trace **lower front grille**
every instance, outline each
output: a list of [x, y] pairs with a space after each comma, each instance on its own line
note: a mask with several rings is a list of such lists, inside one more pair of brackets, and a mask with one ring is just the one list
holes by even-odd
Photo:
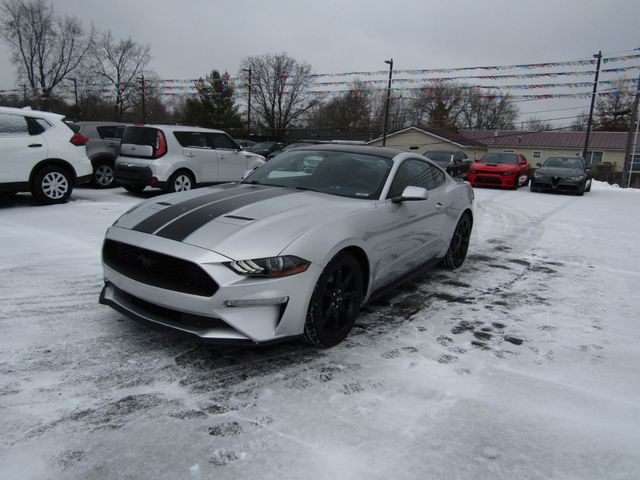
[[498, 184], [498, 185], [502, 183], [500, 178], [491, 176], [476, 176], [476, 181], [482, 183], [494, 184]]
[[107, 239], [104, 244], [102, 254], [104, 263], [119, 273], [136, 281], [161, 288], [199, 296], [210, 297], [214, 295], [218, 288], [217, 284], [200, 266], [188, 261], [131, 245]]
[[182, 312], [157, 305], [151, 303], [129, 294], [111, 285], [111, 287], [116, 291], [118, 296], [128, 303], [154, 316], [175, 322], [185, 327], [190, 327], [200, 329], [222, 328], [229, 329], [229, 325], [220, 319], [192, 314]]

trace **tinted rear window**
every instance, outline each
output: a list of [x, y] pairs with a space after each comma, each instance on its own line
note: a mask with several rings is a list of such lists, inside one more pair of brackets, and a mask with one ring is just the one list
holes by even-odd
[[149, 127], [125, 127], [122, 137], [122, 143], [124, 144], [145, 145], [153, 147], [155, 146], [157, 137], [157, 129]]

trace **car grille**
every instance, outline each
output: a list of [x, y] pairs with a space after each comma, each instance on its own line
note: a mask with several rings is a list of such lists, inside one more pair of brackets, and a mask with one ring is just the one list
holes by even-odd
[[103, 248], [103, 260], [109, 267], [126, 276], [142, 283], [169, 290], [201, 296], [210, 297], [214, 295], [218, 288], [216, 282], [200, 267], [194, 263], [167, 255], [112, 240], [105, 240]]
[[500, 184], [502, 183], [499, 177], [495, 176], [487, 176], [477, 175], [475, 181], [481, 183], [496, 184]]
[[202, 329], [221, 328], [230, 329], [229, 325], [222, 320], [216, 318], [186, 313], [164, 307], [151, 303], [127, 293], [111, 284], [111, 286], [120, 297], [130, 304], [135, 306], [147, 313], [168, 320], [175, 322], [187, 327]]

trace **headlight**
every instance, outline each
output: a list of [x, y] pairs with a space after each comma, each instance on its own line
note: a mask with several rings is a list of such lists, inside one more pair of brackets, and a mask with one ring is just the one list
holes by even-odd
[[225, 265], [236, 273], [241, 275], [269, 277], [284, 277], [293, 275], [304, 272], [308, 269], [310, 262], [295, 256], [280, 256], [274, 257], [226, 262]]
[[571, 176], [573, 177], [568, 177], [568, 180], [571, 181], [580, 182], [585, 180], [587, 178], [584, 176]]

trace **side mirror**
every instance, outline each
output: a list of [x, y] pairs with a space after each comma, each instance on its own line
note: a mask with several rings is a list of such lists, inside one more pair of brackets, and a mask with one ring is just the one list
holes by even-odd
[[539, 161], [538, 163], [537, 161], [536, 166], [541, 167], [542, 167], [542, 165]]
[[476, 159], [478, 158], [474, 159], [474, 162], [480, 162], [480, 159]]
[[403, 191], [401, 196], [392, 199], [392, 203], [401, 203], [405, 201], [419, 201], [428, 199], [428, 192], [425, 188], [412, 186], [407, 186]]

